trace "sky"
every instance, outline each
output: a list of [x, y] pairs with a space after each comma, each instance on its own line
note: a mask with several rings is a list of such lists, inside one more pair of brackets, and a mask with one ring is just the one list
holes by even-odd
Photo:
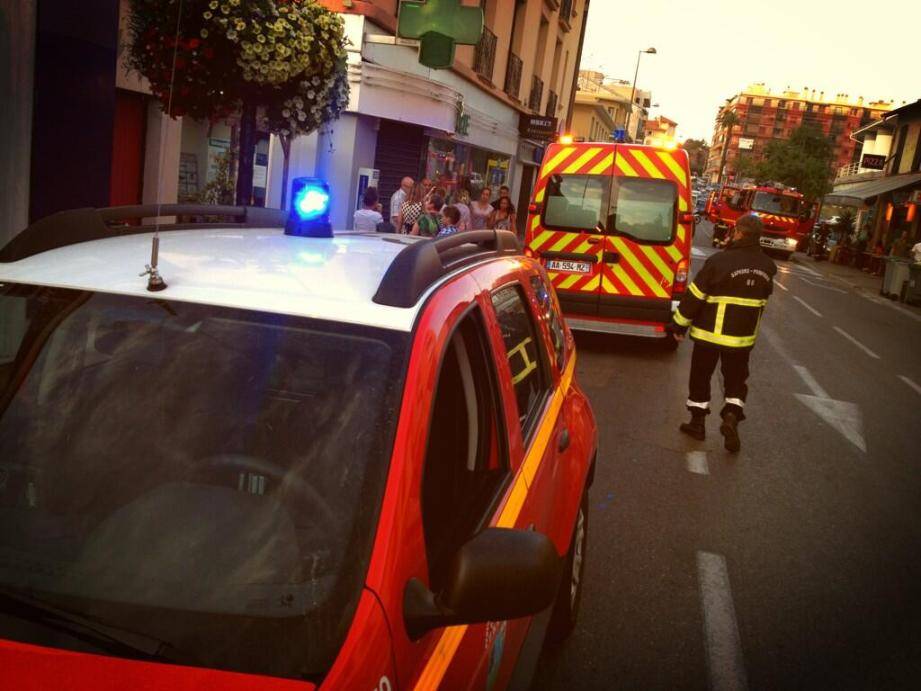
[[921, 98], [921, 0], [888, 0], [876, 4], [867, 0], [773, 0], [767, 3], [748, 0], [591, 0], [581, 68], [600, 70], [607, 76], [632, 81], [638, 51], [655, 46], [657, 55], [642, 55], [637, 86], [653, 91], [652, 117], [660, 114], [678, 122], [678, 138], [703, 138], [709, 143], [718, 106], [753, 82], [763, 82], [775, 92], [808, 86], [831, 96], [840, 92], [873, 100], [893, 100], [895, 107]]

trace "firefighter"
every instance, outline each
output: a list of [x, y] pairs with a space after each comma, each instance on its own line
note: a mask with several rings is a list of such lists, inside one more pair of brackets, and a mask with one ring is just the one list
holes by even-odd
[[690, 422], [681, 424], [680, 431], [698, 440], [705, 440], [705, 420], [710, 411], [710, 385], [712, 374], [719, 360], [725, 387], [721, 429], [726, 450], [736, 453], [741, 447], [737, 426], [744, 418], [744, 406], [748, 389], [746, 383], [749, 373], [749, 357], [755, 343], [763, 310], [771, 293], [777, 266], [762, 251], [760, 245], [762, 222], [755, 214], [747, 214], [738, 219], [727, 248], [711, 256], [697, 274], [674, 313], [669, 329], [676, 340], [682, 340], [688, 329], [694, 344], [690, 374], [687, 407], [691, 414]]

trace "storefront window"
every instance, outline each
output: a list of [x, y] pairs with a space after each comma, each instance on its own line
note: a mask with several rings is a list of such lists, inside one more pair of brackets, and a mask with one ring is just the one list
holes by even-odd
[[461, 192], [466, 191], [472, 199], [476, 199], [485, 186], [491, 187], [495, 191], [500, 185], [509, 184], [510, 156], [442, 139], [431, 138], [428, 143], [424, 173], [435, 185], [445, 189], [448, 203], [457, 201]]

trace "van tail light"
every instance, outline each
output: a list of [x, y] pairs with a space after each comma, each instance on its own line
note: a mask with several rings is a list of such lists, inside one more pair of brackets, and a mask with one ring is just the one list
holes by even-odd
[[525, 247], [524, 249], [524, 253], [526, 257], [533, 258], [536, 256], [533, 250], [529, 247]]
[[538, 211], [538, 205], [533, 202], [529, 204], [528, 209], [528, 213], [532, 214], [536, 214]]
[[675, 293], [683, 293], [686, 289], [688, 278], [688, 262], [686, 259], [682, 259], [679, 263], [676, 270], [673, 291]]

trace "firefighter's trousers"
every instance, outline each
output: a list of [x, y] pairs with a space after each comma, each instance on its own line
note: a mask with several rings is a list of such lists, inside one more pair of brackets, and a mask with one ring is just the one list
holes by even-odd
[[693, 350], [689, 381], [689, 394], [687, 405], [692, 414], [708, 414], [710, 409], [711, 377], [719, 360], [724, 384], [724, 405], [721, 416], [730, 411], [735, 412], [739, 420], [745, 419], [743, 410], [748, 390], [746, 382], [749, 375], [749, 359], [751, 348], [722, 348], [695, 341]]

